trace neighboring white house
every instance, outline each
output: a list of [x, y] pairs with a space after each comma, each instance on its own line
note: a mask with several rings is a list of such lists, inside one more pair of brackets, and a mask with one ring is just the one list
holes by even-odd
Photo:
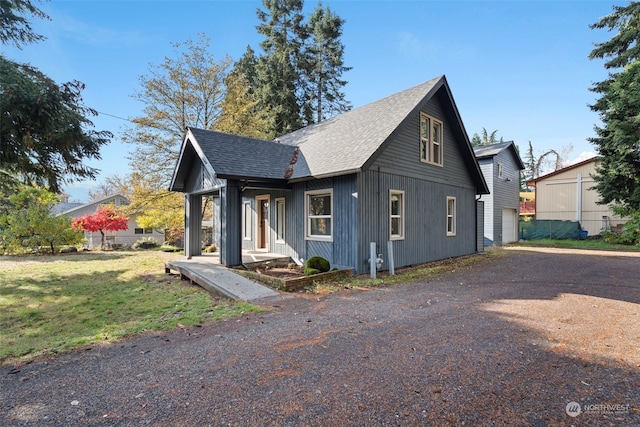
[[602, 229], [608, 229], [615, 228], [625, 223], [627, 219], [615, 215], [608, 206], [596, 203], [601, 198], [595, 189], [591, 188], [596, 184], [592, 177], [601, 161], [600, 157], [595, 157], [528, 181], [527, 185], [535, 187], [535, 218], [539, 220], [567, 220], [580, 222], [583, 230], [587, 230], [590, 235], [598, 235]]
[[[105, 243], [112, 244], [130, 245], [143, 238], [152, 238], [159, 244], [164, 243], [164, 231], [155, 229], [139, 227], [136, 222], [135, 216], [129, 217], [128, 229], [115, 232], [105, 231]], [[57, 205], [52, 209], [52, 213], [57, 216], [64, 215], [72, 219], [80, 217], [86, 214], [94, 214], [99, 206], [110, 205], [115, 205], [116, 207], [127, 206], [130, 202], [126, 197], [119, 195], [113, 195], [102, 199], [85, 204], [79, 203], [61, 203]], [[85, 232], [86, 246], [90, 248], [99, 247], [101, 243], [101, 232]]]

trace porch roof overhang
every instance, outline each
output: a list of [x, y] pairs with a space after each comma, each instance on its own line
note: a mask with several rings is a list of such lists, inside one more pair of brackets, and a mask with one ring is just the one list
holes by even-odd
[[294, 146], [281, 144], [276, 142], [261, 140], [194, 128], [187, 128], [170, 186], [170, 191], [187, 192], [187, 182], [194, 163], [199, 161], [208, 177], [213, 180], [233, 180], [243, 183], [244, 188], [274, 188], [291, 189], [289, 181], [299, 169], [303, 169], [302, 175], [306, 175], [308, 168], [304, 159], [299, 153], [299, 148]]

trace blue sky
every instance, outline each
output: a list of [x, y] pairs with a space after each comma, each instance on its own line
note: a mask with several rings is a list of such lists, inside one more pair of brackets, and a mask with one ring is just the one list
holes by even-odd
[[[343, 76], [349, 82], [345, 89], [348, 100], [357, 107], [419, 84], [442, 74], [446, 75], [461, 116], [470, 137], [484, 128], [518, 144], [524, 154], [530, 140], [537, 155], [552, 148], [558, 151], [572, 147], [568, 160], [595, 149], [587, 142], [599, 117], [587, 107], [596, 99], [589, 89], [593, 83], [605, 79], [607, 74], [602, 61], [587, 58], [595, 43], [607, 40], [613, 35], [604, 30], [592, 30], [588, 26], [611, 12], [613, 5], [624, 5], [628, 2], [587, 1], [425, 1], [324, 0], [323, 4], [346, 20], [342, 41], [345, 46], [345, 65], [354, 68]], [[140, 116], [143, 105], [130, 96], [139, 91], [138, 77], [148, 73], [150, 64], [161, 64], [166, 56], [175, 56], [171, 43], [197, 39], [199, 33], [205, 33], [211, 40], [211, 51], [218, 60], [227, 55], [237, 60], [250, 44], [258, 52], [261, 39], [254, 28], [258, 24], [256, 10], [263, 2], [251, 0], [222, 1], [212, 0], [190, 1], [131, 0], [126, 1], [54, 0], [40, 5], [50, 16], [52, 21], [33, 21], [34, 28], [48, 40], [19, 49], [1, 45], [0, 51], [10, 59], [33, 64], [59, 83], [76, 79], [85, 83], [84, 103], [102, 113], [93, 119], [96, 129], [114, 132], [114, 140], [102, 149], [102, 160], [88, 163], [101, 170], [97, 182], [110, 175], [128, 173], [127, 156], [132, 147], [120, 142], [120, 132], [129, 122], [113, 117], [130, 118]], [[97, 183], [86, 181], [65, 187], [73, 200], [88, 201], [87, 191]], [[306, 0], [305, 7], [307, 15], [316, 7], [317, 1]]]

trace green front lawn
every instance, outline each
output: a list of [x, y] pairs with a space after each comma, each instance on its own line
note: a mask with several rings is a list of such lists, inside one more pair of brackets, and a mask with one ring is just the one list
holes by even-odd
[[179, 256], [158, 251], [100, 252], [52, 256], [18, 257], [0, 256], [0, 362], [23, 361], [45, 354], [51, 354], [75, 348], [114, 341], [126, 336], [156, 330], [170, 330], [179, 325], [190, 326], [212, 320], [235, 316], [260, 309], [248, 304], [214, 297], [204, 290], [164, 273], [164, 262]]

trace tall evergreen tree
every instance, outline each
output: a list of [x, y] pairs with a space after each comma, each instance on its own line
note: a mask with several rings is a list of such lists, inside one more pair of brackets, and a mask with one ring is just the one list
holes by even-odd
[[607, 79], [592, 86], [591, 90], [601, 96], [590, 108], [599, 114], [603, 124], [594, 128], [597, 136], [589, 139], [596, 147], [602, 158], [602, 163], [596, 170], [594, 178], [596, 182], [595, 188], [601, 196], [600, 204], [613, 204], [618, 213], [627, 214], [640, 211], [640, 2], [631, 2], [626, 6], [613, 6], [613, 12], [591, 26], [592, 30], [605, 28], [610, 31], [616, 29], [617, 33], [608, 41], [596, 44], [589, 56], [590, 59], [606, 59], [604, 66], [610, 72]]
[[473, 137], [471, 139], [471, 145], [474, 147], [484, 146], [487, 145], [491, 145], [500, 142], [504, 142], [502, 137], [498, 140], [496, 136], [498, 131], [497, 129], [490, 133], [483, 126], [482, 131], [482, 136], [479, 136], [478, 133], [474, 133]]
[[331, 11], [329, 7], [324, 8], [320, 2], [309, 19], [307, 26], [310, 36], [306, 54], [305, 72], [307, 91], [303, 108], [304, 117], [307, 123], [320, 122], [336, 114], [349, 110], [351, 107], [342, 89], [348, 83], [341, 78], [343, 73], [351, 69], [351, 67], [346, 67], [343, 60], [344, 52], [344, 46], [341, 41], [343, 25], [345, 21]]
[[303, 0], [263, 0], [263, 5], [266, 10], [258, 9], [257, 14], [260, 23], [256, 28], [265, 38], [260, 44], [265, 54], [258, 59], [256, 70], [257, 84], [255, 90], [261, 105], [270, 109], [274, 117], [272, 134], [279, 135], [302, 128], [300, 94], [307, 93], [302, 84], [300, 71], [303, 60], [303, 47], [307, 35], [303, 20], [302, 10]]
[[250, 92], [255, 93], [255, 89], [258, 85], [257, 70], [258, 58], [251, 46], [247, 46], [247, 49], [241, 58], [235, 62], [232, 73], [243, 75], [247, 80], [250, 88]]
[[528, 141], [528, 147], [527, 152], [524, 158], [525, 169], [523, 175], [527, 181], [533, 179], [537, 177], [536, 166], [536, 158], [534, 154], [533, 147], [531, 141]]
[[[108, 142], [111, 135], [110, 131], [92, 131], [93, 124], [88, 117], [97, 115], [96, 111], [84, 105], [81, 94], [85, 86], [77, 80], [59, 85], [32, 65], [13, 62], [0, 54], [0, 178], [3, 182], [0, 186], [0, 191], [6, 191], [18, 181], [47, 184], [52, 191], [59, 192], [63, 183], [86, 178], [94, 178], [98, 170], [83, 163], [84, 158], [100, 159], [100, 147]], [[0, 44], [12, 43], [20, 49], [25, 44], [43, 40], [44, 36], [34, 33], [26, 14], [39, 18], [50, 19], [46, 14], [34, 6], [35, 0], [0, 0]]]
[[4, 44], [11, 43], [20, 48], [25, 44], [31, 43], [43, 40], [45, 37], [34, 32], [30, 23], [24, 15], [29, 14], [42, 19], [50, 19], [48, 15], [34, 5], [35, 1], [27, 0], [2, 0], [0, 3], [0, 42]]
[[0, 169], [26, 182], [32, 182], [42, 185], [47, 184], [52, 191], [59, 192], [64, 183], [87, 178], [94, 178], [98, 170], [83, 163], [83, 159], [100, 159], [100, 148], [108, 142], [112, 135], [107, 131], [92, 131], [93, 124], [88, 117], [97, 115], [96, 111], [84, 105], [82, 97], [83, 83], [75, 81], [59, 85], [32, 65], [16, 63], [0, 56], [0, 128]]

